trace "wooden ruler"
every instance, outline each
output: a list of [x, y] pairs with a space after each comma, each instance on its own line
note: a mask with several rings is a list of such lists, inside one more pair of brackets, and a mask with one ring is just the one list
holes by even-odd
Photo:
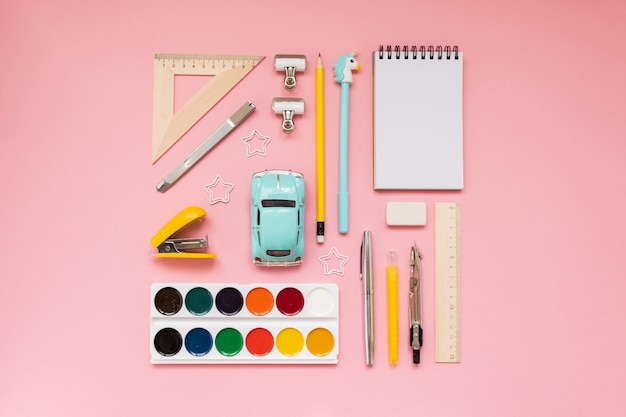
[[[154, 63], [152, 163], [156, 162], [161, 156], [262, 60], [265, 56], [213, 55], [155, 54]], [[208, 75], [213, 76], [178, 112], [174, 113], [174, 79], [175, 75]]]
[[460, 272], [460, 206], [455, 203], [435, 203], [435, 362], [450, 362], [457, 363], [461, 362], [461, 337]]

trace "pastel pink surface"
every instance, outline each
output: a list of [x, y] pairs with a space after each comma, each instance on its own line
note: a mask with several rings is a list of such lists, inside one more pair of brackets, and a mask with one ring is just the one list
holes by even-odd
[[[1, 271], [4, 299], [0, 307], [4, 336], [0, 351], [0, 416], [186, 415], [204, 410], [214, 415], [323, 415], [536, 416], [613, 414], [624, 409], [626, 318], [623, 242], [626, 231], [625, 111], [626, 77], [624, 2], [592, 2], [392, 1], [372, 5], [322, 0], [292, 7], [282, 1], [79, 2], [67, 1], [0, 2], [1, 92], [0, 96], [2, 205]], [[337, 282], [340, 287], [340, 352], [337, 366], [154, 366], [149, 363], [149, 287], [152, 282]], [[464, 53], [464, 111], [465, 189], [461, 192], [373, 192], [372, 187], [372, 78], [370, 53], [381, 44], [457, 44]], [[156, 52], [263, 55], [267, 58], [155, 164], [150, 164], [152, 119], [152, 64]], [[302, 171], [307, 181], [305, 262], [301, 267], [281, 270], [254, 267], [249, 261], [249, 184], [252, 173], [273, 167]], [[462, 364], [434, 363], [434, 204], [438, 200], [462, 204]], [[390, 249], [405, 253], [416, 240], [424, 253], [424, 346], [421, 366], [412, 366], [408, 338], [406, 284], [401, 281], [399, 365], [388, 367], [386, 354], [385, 253]], [[173, 214], [190, 205], [204, 206], [209, 215], [196, 231], [209, 235], [210, 250], [219, 256], [213, 261], [170, 262], [152, 257], [149, 239]], [[350, 130], [350, 233], [337, 234], [336, 199], [338, 171], [339, 85], [332, 80], [332, 66], [338, 56], [357, 48], [361, 66], [351, 87]], [[321, 52], [326, 70], [326, 243], [315, 244], [314, 59]], [[280, 132], [280, 118], [271, 111], [271, 98], [286, 95], [272, 61], [276, 53], [306, 54], [308, 62], [294, 95], [305, 99], [307, 107], [291, 137]], [[164, 195], [154, 188], [165, 174], [248, 98], [258, 106], [255, 113]], [[374, 367], [364, 366], [359, 248], [363, 229], [371, 229], [374, 241], [376, 349]], [[386, 201], [426, 201], [429, 215], [425, 228], [391, 229], [384, 224]], [[349, 258], [343, 275], [325, 275], [319, 259], [334, 247]], [[228, 203], [209, 204], [210, 196], [203, 188], [218, 176], [233, 186]], [[248, 157], [242, 140], [255, 130], [271, 138], [266, 155]], [[194, 82], [180, 85], [181, 94], [191, 95]], [[408, 264], [401, 263], [399, 275], [408, 277]]]

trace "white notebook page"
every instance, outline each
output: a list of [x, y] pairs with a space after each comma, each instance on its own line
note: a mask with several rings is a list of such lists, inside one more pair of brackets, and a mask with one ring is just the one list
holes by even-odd
[[427, 50], [424, 60], [419, 49], [415, 60], [412, 52], [408, 51], [408, 59], [401, 50], [399, 58], [393, 50], [390, 57], [385, 50], [381, 59], [377, 50], [373, 55], [374, 175], [374, 189], [419, 190], [461, 190], [464, 184], [463, 171], [463, 53], [458, 51], [458, 60], [452, 50], [449, 60], [444, 50], [441, 60], [436, 51], [432, 60]]

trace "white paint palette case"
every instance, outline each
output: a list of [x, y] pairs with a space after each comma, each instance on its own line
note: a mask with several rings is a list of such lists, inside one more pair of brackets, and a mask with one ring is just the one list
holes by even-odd
[[337, 284], [287, 284], [177, 283], [159, 283], [151, 285], [150, 322], [150, 342], [151, 364], [266, 364], [270, 363], [293, 364], [336, 364], [338, 360], [339, 344], [338, 314], [339, 310]]

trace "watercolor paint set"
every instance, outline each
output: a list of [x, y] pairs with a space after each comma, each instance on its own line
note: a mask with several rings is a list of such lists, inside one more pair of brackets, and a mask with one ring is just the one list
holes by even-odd
[[151, 363], [158, 364], [333, 364], [338, 362], [339, 342], [338, 315], [338, 286], [334, 284], [269, 284], [169, 283], [160, 283], [151, 285], [150, 322], [150, 339]]

